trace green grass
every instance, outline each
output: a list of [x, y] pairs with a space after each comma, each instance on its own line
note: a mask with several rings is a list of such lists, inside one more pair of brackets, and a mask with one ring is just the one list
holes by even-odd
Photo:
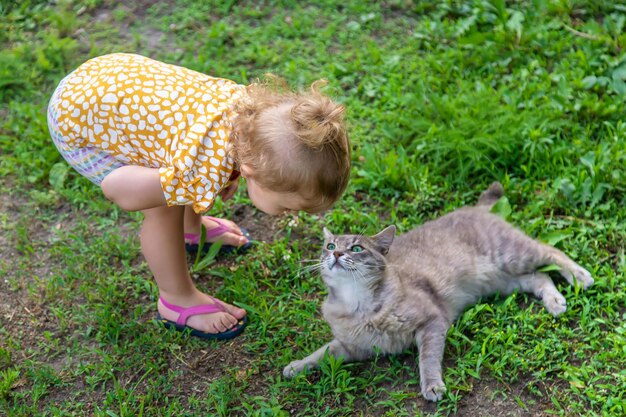
[[[104, 0], [50, 2], [36, 0], [0, 3], [0, 308], [0, 416], [95, 416], [244, 415], [248, 416], [451, 415], [533, 414], [609, 416], [626, 415], [626, 257], [626, 125], [623, 120], [626, 85], [626, 5], [623, 1], [531, 0], [512, 2], [497, 0], [342, 2], [213, 2], [196, 0], [123, 2]], [[232, 202], [218, 204], [213, 214], [232, 217], [232, 212], [250, 210], [267, 240], [249, 255], [218, 261], [195, 273], [202, 289], [247, 308], [252, 324], [234, 343], [207, 343], [163, 330], [153, 322], [157, 290], [141, 254], [137, 234], [142, 216], [122, 212], [104, 199], [99, 189], [67, 168], [48, 136], [44, 108], [58, 80], [86, 59], [113, 51], [136, 52], [244, 83], [273, 71], [300, 88], [321, 77], [329, 80], [328, 92], [346, 105], [354, 152], [351, 184], [343, 199], [326, 215], [271, 219], [253, 210], [243, 190]], [[328, 359], [320, 370], [288, 381], [281, 376], [282, 367], [327, 342], [331, 333], [318, 312], [324, 291], [318, 277], [301, 273], [303, 259], [316, 258], [322, 229], [374, 233], [393, 222], [402, 232], [474, 199], [494, 179], [503, 182], [511, 207], [510, 220], [529, 234], [559, 247], [592, 272], [597, 284], [585, 293], [557, 281], [568, 302], [568, 312], [554, 320], [534, 299], [522, 294], [487, 300], [465, 312], [448, 334], [444, 375], [449, 393], [435, 406], [420, 400], [416, 350], [356, 365]]]

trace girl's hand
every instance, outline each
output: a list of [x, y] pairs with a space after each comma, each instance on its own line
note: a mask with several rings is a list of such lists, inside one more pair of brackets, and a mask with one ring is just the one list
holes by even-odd
[[237, 180], [233, 181], [226, 187], [221, 190], [218, 194], [222, 199], [223, 201], [227, 201], [233, 197], [235, 192], [238, 188], [239, 182], [238, 178]]

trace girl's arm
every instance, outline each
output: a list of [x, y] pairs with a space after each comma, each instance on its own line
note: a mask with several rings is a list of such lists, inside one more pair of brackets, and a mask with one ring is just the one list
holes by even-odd
[[157, 168], [151, 168], [140, 166], [127, 165], [115, 170], [105, 177], [101, 184], [104, 195], [110, 200], [117, 204], [121, 208], [128, 211], [138, 211], [167, 205], [161, 186], [159, 171]]

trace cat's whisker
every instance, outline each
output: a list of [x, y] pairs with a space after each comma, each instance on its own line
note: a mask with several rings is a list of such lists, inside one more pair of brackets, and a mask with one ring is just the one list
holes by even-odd
[[300, 268], [298, 271], [301, 273], [317, 272], [321, 270], [322, 267], [317, 265], [313, 266], [312, 266], [304, 268]]
[[304, 271], [309, 271], [321, 269], [323, 265], [320, 262], [319, 264], [315, 264], [306, 266], [301, 268], [299, 268], [299, 270]]
[[356, 235], [359, 239], [365, 236], [364, 233], [366, 229], [366, 226], [363, 226], [360, 232]]
[[312, 262], [302, 266], [303, 267], [308, 267], [317, 265], [321, 265], [322, 263], [322, 261], [318, 259], [314, 262]]
[[311, 270], [320, 269], [322, 266], [322, 264], [312, 264], [314, 265], [310, 265], [299, 268], [299, 270], [307, 271]]
[[322, 269], [323, 265], [320, 261], [319, 263], [311, 265], [308, 265], [301, 268], [297, 271], [297, 276], [300, 276], [307, 273], [314, 272], [318, 272]]
[[366, 280], [366, 278], [362, 271], [357, 268], [355, 268], [355, 270], [360, 276], [365, 282]]

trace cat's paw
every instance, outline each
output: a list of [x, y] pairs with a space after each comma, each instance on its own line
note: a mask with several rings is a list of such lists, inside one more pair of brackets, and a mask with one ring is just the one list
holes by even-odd
[[588, 271], [578, 265], [575, 266], [572, 271], [565, 270], [561, 271], [561, 275], [563, 275], [573, 286], [573, 280], [574, 280], [585, 289], [589, 288], [594, 283], [594, 279]]
[[582, 285], [584, 289], [588, 289], [592, 284], [593, 286], [594, 280], [590, 273], [585, 269], [581, 267], [580, 266], [577, 270], [573, 271], [574, 276], [577, 282]]
[[301, 373], [306, 367], [304, 361], [293, 361], [283, 369], [283, 373], [284, 377], [288, 378], [292, 378], [299, 373]]
[[565, 312], [567, 308], [566, 305], [566, 301], [564, 297], [558, 291], [543, 297], [543, 302], [545, 307], [547, 311], [555, 317]]
[[422, 385], [421, 393], [426, 400], [434, 402], [441, 400], [446, 390], [445, 384], [441, 381], [436, 382], [432, 382], [427, 384]]

